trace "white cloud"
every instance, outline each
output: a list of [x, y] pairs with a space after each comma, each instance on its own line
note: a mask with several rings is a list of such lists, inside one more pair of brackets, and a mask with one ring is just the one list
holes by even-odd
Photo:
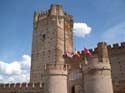
[[90, 34], [90, 33], [92, 29], [93, 28], [89, 27], [86, 23], [74, 23], [74, 35], [78, 37], [84, 37], [89, 34]]
[[30, 60], [31, 62], [31, 57], [27, 55], [23, 55], [21, 62], [20, 62], [22, 69], [26, 69], [30, 67], [31, 63]]
[[102, 37], [103, 40], [109, 43], [116, 43], [121, 42], [125, 42], [125, 23], [122, 23], [115, 25], [105, 31]]
[[21, 73], [20, 70], [20, 64], [18, 62], [14, 62], [10, 64], [0, 61], [0, 71], [1, 73], [9, 75], [14, 74], [20, 74]]
[[30, 72], [29, 74], [30, 71], [31, 57], [27, 55], [23, 55], [21, 60], [17, 61], [14, 61], [9, 63], [1, 61], [0, 62], [0, 82], [9, 83], [10, 82], [14, 82], [12, 83], [17, 82], [29, 82], [29, 78]]
[[3, 81], [3, 78], [0, 74], [0, 81]]
[[8, 80], [4, 82], [6, 83], [11, 82], [12, 83], [17, 82], [21, 82], [19, 83], [24, 82], [29, 82], [29, 78], [30, 80], [29, 76], [30, 78], [29, 73], [24, 73], [26, 74], [23, 73], [19, 75], [13, 75], [9, 77], [8, 76]]

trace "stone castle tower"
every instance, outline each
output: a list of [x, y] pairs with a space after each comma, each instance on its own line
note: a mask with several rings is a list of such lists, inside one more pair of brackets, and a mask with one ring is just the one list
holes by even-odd
[[108, 53], [107, 44], [104, 42], [100, 42], [102, 43], [98, 43], [97, 54], [97, 58], [95, 55], [94, 57], [96, 58], [91, 57], [89, 60], [89, 64], [84, 66], [83, 65], [83, 70], [84, 84], [85, 93], [113, 93], [112, 81], [111, 72], [111, 68], [109, 60]]
[[[68, 75], [67, 68], [68, 70], [66, 63], [65, 65], [65, 60], [63, 56], [67, 50], [72, 50], [73, 48], [73, 30], [72, 32], [73, 25], [73, 21], [72, 16], [69, 15], [64, 12], [61, 5], [51, 5], [50, 10], [48, 11], [43, 11], [40, 13], [34, 13], [34, 27], [33, 38], [32, 51], [31, 70], [31, 74], [30, 78], [31, 82], [44, 82], [45, 80], [45, 88], [47, 88], [45, 93], [50, 93], [51, 90], [51, 93], [57, 93], [59, 92], [58, 87], [64, 86], [62, 88], [62, 92], [59, 93], [67, 93], [67, 73]], [[56, 85], [54, 89], [54, 86], [55, 82], [59, 82], [57, 87]], [[54, 75], [57, 74], [57, 76]], [[64, 74], [63, 76], [61, 75]]]

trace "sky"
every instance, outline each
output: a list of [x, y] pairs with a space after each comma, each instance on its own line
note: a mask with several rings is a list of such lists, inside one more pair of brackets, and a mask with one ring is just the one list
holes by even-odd
[[95, 48], [98, 42], [106, 42], [109, 44], [111, 44], [125, 42], [125, 0], [71, 0], [22, 0], [0, 0], [0, 83], [3, 82], [5, 83], [10, 82], [28, 82], [29, 80], [29, 73], [31, 58], [32, 39], [33, 25], [33, 17], [34, 11], [48, 10], [51, 4], [61, 4], [63, 7], [64, 11], [68, 13], [73, 16], [74, 20], [74, 26], [73, 30], [74, 36], [74, 48], [76, 48], [76, 50], [81, 50], [85, 47], [90, 48]]

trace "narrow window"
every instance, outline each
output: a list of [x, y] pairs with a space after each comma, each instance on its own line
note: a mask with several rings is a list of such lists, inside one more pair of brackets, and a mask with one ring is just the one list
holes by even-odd
[[46, 34], [43, 34], [43, 38], [44, 40], [46, 36], [44, 35]]

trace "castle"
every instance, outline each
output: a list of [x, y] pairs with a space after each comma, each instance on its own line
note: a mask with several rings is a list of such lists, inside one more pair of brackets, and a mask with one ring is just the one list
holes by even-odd
[[65, 12], [63, 10], [61, 5], [51, 5], [50, 9], [47, 11], [42, 11], [41, 13], [35, 12], [34, 14], [34, 18], [33, 23], [34, 27], [32, 45], [31, 66], [30, 78], [30, 82], [28, 83], [20, 83], [14, 84], [16, 83], [8, 84], [0, 84], [0, 93], [125, 93], [125, 42], [122, 42], [121, 45], [117, 44], [112, 45], [114, 46], [108, 45], [104, 42], [99, 42], [96, 48], [93, 50], [89, 49], [92, 54], [93, 55], [89, 56], [84, 55], [83, 51], [79, 52], [80, 56], [81, 56], [79, 59], [75, 56], [71, 59], [65, 56], [66, 52], [69, 51], [73, 50], [73, 17]]

